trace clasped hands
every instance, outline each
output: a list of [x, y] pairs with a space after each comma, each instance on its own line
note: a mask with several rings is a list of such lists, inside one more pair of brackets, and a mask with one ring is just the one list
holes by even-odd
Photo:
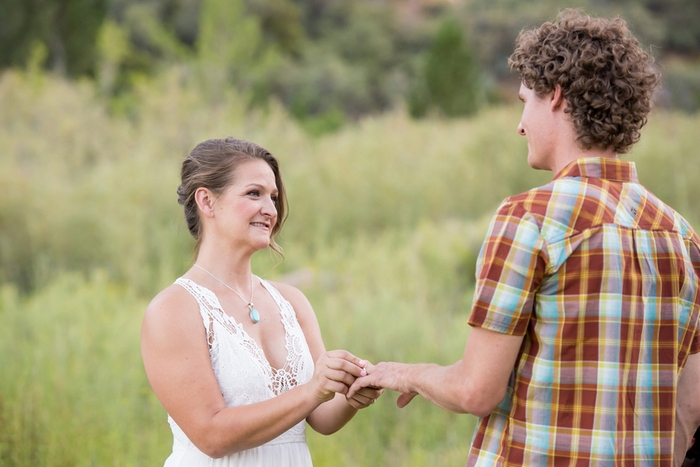
[[410, 365], [392, 362], [381, 362], [376, 365], [369, 365], [366, 371], [366, 375], [356, 378], [345, 397], [349, 399], [355, 397], [368, 389], [380, 390], [387, 389], [391, 389], [401, 393], [397, 400], [398, 407], [403, 408], [418, 394], [406, 383], [409, 379], [405, 375]]
[[[379, 387], [360, 386], [354, 387], [358, 380], [367, 376], [373, 367], [368, 361], [359, 358], [344, 350], [334, 350], [322, 354], [316, 362], [312, 382], [316, 382], [317, 397], [323, 402], [331, 400], [338, 393], [345, 395], [348, 402], [351, 406], [357, 409], [365, 408], [374, 403], [377, 398], [382, 394], [383, 389]], [[356, 388], [349, 394], [351, 387]]]
[[320, 396], [324, 402], [333, 398], [335, 393], [344, 394], [349, 404], [358, 409], [364, 408], [372, 404], [382, 393], [385, 388], [394, 390], [402, 393], [397, 400], [397, 405], [402, 409], [418, 394], [405, 383], [407, 379], [402, 376], [408, 366], [404, 364], [391, 362], [381, 362], [375, 366], [365, 360], [359, 358], [344, 350], [334, 350], [324, 354], [318, 359], [314, 377], [318, 377], [323, 384]]

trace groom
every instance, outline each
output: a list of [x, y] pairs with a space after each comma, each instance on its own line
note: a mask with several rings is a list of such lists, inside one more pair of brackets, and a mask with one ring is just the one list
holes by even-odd
[[519, 96], [525, 105], [517, 131], [528, 140], [528, 164], [535, 169], [553, 171], [553, 180], [546, 185], [504, 200], [493, 217], [477, 265], [477, 283], [469, 323], [472, 327], [462, 359], [452, 365], [380, 363], [352, 385], [348, 397], [361, 387], [378, 386], [399, 391], [398, 407], [404, 407], [418, 394], [446, 410], [482, 417], [470, 450], [467, 466], [614, 465], [645, 466], [679, 466], [700, 418], [700, 239], [688, 223], [639, 183], [634, 163], [620, 159], [639, 139], [658, 79], [650, 58], [620, 19], [591, 18], [576, 10], [565, 10], [553, 21], [520, 33], [509, 63], [522, 79]]

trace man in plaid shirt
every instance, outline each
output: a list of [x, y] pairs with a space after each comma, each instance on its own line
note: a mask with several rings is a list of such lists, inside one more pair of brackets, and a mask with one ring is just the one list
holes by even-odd
[[472, 327], [462, 359], [453, 365], [381, 363], [355, 382], [348, 395], [363, 386], [378, 386], [401, 391], [397, 405], [403, 407], [417, 394], [448, 410], [482, 416], [471, 446], [467, 466], [680, 466], [700, 418], [700, 240], [688, 222], [639, 183], [634, 163], [619, 159], [639, 140], [639, 131], [645, 123], [658, 77], [647, 54], [620, 19], [591, 18], [576, 10], [565, 10], [553, 21], [520, 33], [509, 63], [522, 79], [519, 95], [525, 106], [517, 131], [527, 139], [529, 166], [554, 173], [551, 183], [504, 200], [493, 217], [477, 265], [477, 285], [469, 323]]

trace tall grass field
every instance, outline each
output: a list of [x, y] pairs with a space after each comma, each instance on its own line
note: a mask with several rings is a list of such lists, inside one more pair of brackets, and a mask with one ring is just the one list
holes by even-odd
[[[370, 118], [321, 137], [308, 136], [274, 101], [264, 110], [249, 111], [242, 97], [231, 91], [203, 92], [182, 70], [174, 68], [136, 84], [137, 91], [129, 102], [105, 101], [91, 82], [71, 82], [36, 71], [10, 71], [0, 75], [0, 404], [0, 466], [158, 466], [170, 452], [172, 440], [165, 413], [149, 387], [140, 358], [139, 339], [141, 316], [152, 296], [187, 270], [192, 261], [192, 244], [176, 198], [180, 161], [200, 140], [231, 135], [259, 143], [279, 158], [290, 201], [289, 217], [279, 241], [286, 253], [282, 262], [264, 251], [254, 256], [254, 271], [262, 277], [294, 283], [306, 293], [318, 315], [327, 349], [343, 348], [371, 361], [391, 360], [450, 364], [461, 358], [469, 330], [467, 322], [474, 285], [474, 264], [491, 214], [503, 198], [547, 182], [552, 174], [533, 171], [526, 164], [526, 141], [516, 133], [520, 107], [489, 108], [467, 120], [411, 119], [401, 110]], [[308, 441], [316, 467], [464, 465], [477, 418], [449, 413], [418, 399], [402, 410], [395, 406], [397, 393], [387, 392], [373, 406], [360, 412], [346, 428], [328, 438], [308, 431]], [[641, 181], [698, 227], [700, 223], [700, 117], [654, 111], [636, 149], [626, 157], [636, 162]]]

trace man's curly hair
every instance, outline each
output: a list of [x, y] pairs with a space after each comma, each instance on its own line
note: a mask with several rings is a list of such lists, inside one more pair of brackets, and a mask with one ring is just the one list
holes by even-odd
[[570, 113], [579, 143], [585, 149], [597, 148], [602, 149], [612, 148], [619, 154], [627, 153], [640, 137], [640, 130], [646, 123], [648, 114], [651, 109], [653, 93], [659, 81], [659, 75], [653, 66], [653, 57], [644, 51], [621, 18], [592, 18], [577, 9], [566, 9], [560, 13], [554, 21], [545, 23], [537, 29], [523, 30], [516, 40], [516, 47], [508, 62], [510, 67], [517, 72], [523, 83], [541, 97], [551, 93], [558, 84], [568, 104], [565, 112]]

